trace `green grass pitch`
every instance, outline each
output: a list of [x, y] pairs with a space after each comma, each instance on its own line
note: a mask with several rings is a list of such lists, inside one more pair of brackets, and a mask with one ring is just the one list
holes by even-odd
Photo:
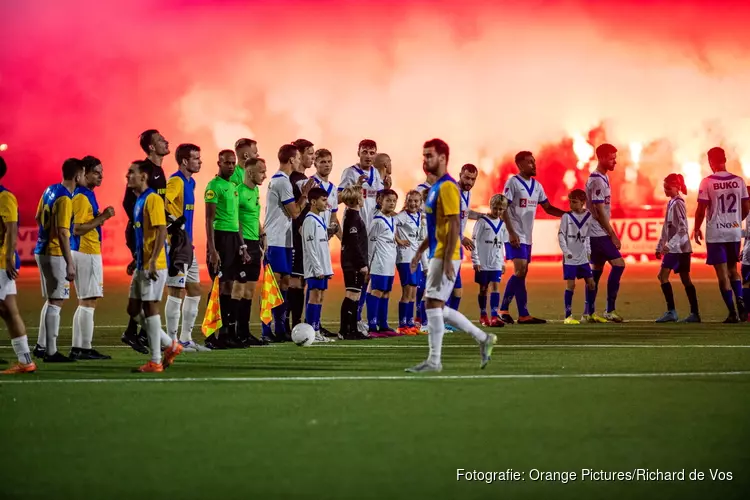
[[[726, 313], [711, 272], [698, 265], [694, 274], [705, 324], [659, 326], [649, 322], [665, 309], [653, 266], [634, 266], [626, 270], [618, 308], [630, 322], [620, 325], [561, 325], [563, 286], [559, 266], [532, 264], [529, 286], [531, 312], [556, 321], [539, 327], [508, 327], [497, 331], [500, 340], [488, 369], [480, 371], [478, 349], [466, 334], [446, 334], [441, 376], [409, 376], [402, 371], [427, 355], [426, 336], [351, 342], [301, 348], [289, 344], [234, 351], [183, 354], [165, 374], [130, 374], [145, 358], [119, 343], [128, 284], [108, 275], [106, 296], [96, 314], [95, 346], [114, 357], [111, 361], [39, 366], [36, 375], [0, 379], [0, 422], [3, 450], [0, 498], [124, 498], [308, 498], [312, 499], [639, 498], [746, 498], [750, 487], [750, 325], [719, 325]], [[32, 346], [36, 339], [41, 301], [35, 269], [24, 269], [19, 285], [19, 299]], [[590, 480], [581, 477], [588, 470], [625, 473], [685, 471], [685, 480]], [[520, 473], [518, 480], [493, 482], [457, 480], [457, 470]], [[324, 322], [333, 329], [338, 317], [342, 287], [334, 283], [324, 311]], [[463, 313], [477, 320], [476, 289], [465, 267]], [[59, 346], [66, 353], [70, 346], [70, 325], [75, 306], [72, 300], [63, 310]], [[679, 310], [684, 316], [687, 305], [679, 280], [672, 281]], [[7, 336], [2, 336], [0, 359], [14, 359]], [[580, 286], [573, 305], [580, 316], [584, 292]], [[536, 471], [558, 473], [555, 480], [538, 480]], [[390, 306], [393, 318], [399, 292], [395, 292]], [[703, 480], [690, 480], [693, 470], [704, 474]], [[576, 473], [576, 479], [565, 482], [563, 473]]]

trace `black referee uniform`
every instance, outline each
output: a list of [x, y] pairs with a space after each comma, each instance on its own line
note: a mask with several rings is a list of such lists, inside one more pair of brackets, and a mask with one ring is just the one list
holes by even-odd
[[[298, 217], [292, 221], [293, 242], [292, 273], [292, 277], [303, 279], [303, 284], [302, 288], [289, 288], [287, 292], [289, 301], [291, 321], [292, 328], [301, 322], [304, 306], [305, 298], [304, 289], [304, 274], [303, 245], [301, 231], [302, 225], [306, 215], [309, 211], [309, 202], [301, 211]], [[289, 178], [292, 185], [295, 202], [298, 202], [301, 197], [301, 190], [297, 184], [301, 181], [307, 181], [307, 177], [303, 172], [294, 171], [290, 174]]]
[[[343, 272], [345, 287], [348, 292], [363, 293], [364, 275], [360, 270], [368, 265], [368, 239], [366, 225], [358, 210], [345, 209], [343, 220], [341, 251], [341, 267]], [[362, 336], [357, 329], [358, 301], [350, 299], [345, 297], [342, 303], [339, 333], [341, 337], [347, 340], [359, 340], [367, 337]]]

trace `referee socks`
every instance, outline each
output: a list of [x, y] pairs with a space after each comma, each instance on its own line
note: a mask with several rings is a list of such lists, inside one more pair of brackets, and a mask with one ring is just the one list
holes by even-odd
[[[300, 323], [302, 319], [302, 315], [305, 304], [305, 291], [301, 288], [289, 288], [287, 292], [289, 303], [289, 308], [291, 316], [292, 326], [293, 327]], [[307, 322], [310, 323], [311, 319], [306, 317]]]

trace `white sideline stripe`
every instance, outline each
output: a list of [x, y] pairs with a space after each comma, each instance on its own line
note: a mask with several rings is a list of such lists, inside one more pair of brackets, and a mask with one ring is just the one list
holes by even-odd
[[11, 380], [7, 379], [0, 379], [0, 385], [8, 384], [66, 384], [133, 383], [211, 382], [312, 382], [335, 381], [387, 381], [418, 380], [422, 381], [433, 380], [474, 380], [478, 379], [493, 380], [557, 379], [635, 378], [675, 378], [700, 377], [745, 376], [750, 375], [750, 371], [726, 371], [722, 372], [680, 372], [648, 373], [600, 373], [578, 374], [509, 374], [487, 375], [433, 375], [351, 376], [273, 377], [214, 377], [158, 378], [83, 379], [46, 379], [36, 380], [28, 378]]
[[[541, 349], [556, 349], [571, 348], [594, 349], [600, 348], [605, 349], [631, 348], [636, 349], [672, 349], [695, 348], [719, 349], [723, 348], [732, 349], [748, 349], [750, 345], [723, 344], [687, 344], [681, 345], [673, 344], [548, 344], [495, 344], [495, 349], [520, 349], [524, 348]], [[336, 343], [320, 344], [313, 344], [309, 347], [328, 349], [334, 349], [338, 348], [345, 349], [424, 349], [428, 344], [420, 345], [376, 345], [369, 343], [358, 342], [354, 344], [340, 344]], [[477, 344], [450, 344], [443, 345], [443, 349], [467, 348], [476, 349]], [[121, 344], [119, 345], [96, 345], [100, 349], [131, 349], [128, 345]], [[280, 348], [278, 344], [270, 344], [262, 348]], [[0, 346], [0, 350], [12, 349], [12, 346]], [[254, 351], [258, 349], [254, 347], [247, 350]], [[220, 350], [216, 352], [230, 352], [226, 350]], [[230, 351], [237, 352], [237, 350]]]

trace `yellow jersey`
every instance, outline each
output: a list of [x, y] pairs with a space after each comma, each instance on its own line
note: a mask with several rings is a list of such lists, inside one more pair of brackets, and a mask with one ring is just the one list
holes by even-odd
[[[79, 186], [75, 191], [72, 202], [73, 220], [73, 224], [85, 224], [90, 222], [96, 217], [100, 215], [97, 202], [93, 192], [87, 188]], [[100, 226], [80, 236], [71, 235], [71, 249], [86, 254], [101, 254], [102, 227]]]
[[[18, 223], [19, 219], [17, 198], [10, 192], [0, 185], [0, 270], [4, 270], [6, 267], [5, 265], [8, 246], [6, 241], [7, 235], [5, 228], [5, 223]], [[18, 260], [16, 255], [16, 262]]]
[[165, 253], [166, 240], [156, 241], [159, 233], [157, 226], [166, 226], [165, 204], [161, 197], [153, 189], [148, 189], [137, 198], [134, 210], [134, 226], [136, 238], [136, 262], [138, 269], [147, 269], [154, 252], [158, 252], [156, 270], [167, 269], [166, 251]]
[[[446, 173], [429, 190], [425, 203], [425, 210], [427, 217], [427, 222], [429, 245], [429, 257], [442, 259], [448, 257], [444, 255], [450, 230], [449, 216], [460, 216], [461, 206], [458, 186], [451, 176]], [[454, 261], [461, 259], [461, 247], [459, 239], [460, 234], [457, 232], [454, 250], [449, 258]]]
[[56, 184], [47, 188], [39, 202], [36, 217], [39, 222], [37, 243], [34, 254], [41, 255], [62, 256], [62, 249], [58, 236], [58, 228], [64, 228], [70, 238], [70, 231], [72, 223], [72, 195], [63, 184]]

